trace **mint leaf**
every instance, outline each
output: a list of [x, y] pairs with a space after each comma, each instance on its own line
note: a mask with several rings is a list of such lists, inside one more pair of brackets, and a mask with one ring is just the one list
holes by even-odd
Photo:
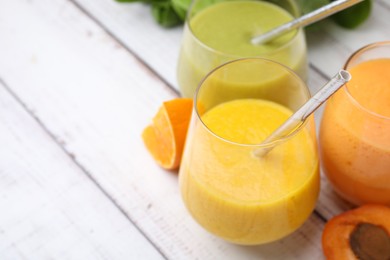
[[125, 3], [136, 2], [143, 2], [143, 0], [114, 0], [117, 2]]
[[152, 14], [155, 20], [161, 25], [165, 27], [172, 27], [174, 26], [182, 23], [182, 21], [178, 15], [173, 8], [172, 3], [172, 2], [168, 0], [166, 1], [154, 1], [150, 4], [152, 4]]
[[339, 25], [343, 27], [348, 29], [352, 29], [357, 27], [365, 21], [369, 16], [371, 12], [372, 6], [372, 1], [370, 0], [366, 0], [362, 2], [345, 10], [342, 11], [331, 16], [334, 21]]
[[191, 3], [191, 0], [172, 0], [172, 5], [174, 9], [180, 18], [184, 21], [186, 17], [187, 12]]

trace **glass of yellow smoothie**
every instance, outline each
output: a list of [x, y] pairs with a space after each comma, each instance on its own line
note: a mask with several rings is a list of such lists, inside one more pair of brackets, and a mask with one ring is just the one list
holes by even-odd
[[[229, 62], [213, 70], [202, 82], [196, 92], [193, 113], [180, 169], [179, 178], [181, 192], [184, 203], [195, 220], [208, 231], [230, 242], [247, 245], [262, 244], [279, 239], [289, 234], [301, 226], [311, 213], [315, 205], [319, 190], [319, 168], [313, 117], [308, 118], [304, 123], [281, 139], [268, 143], [262, 143], [265, 139], [304, 103], [311, 97], [303, 80], [287, 67], [273, 61], [259, 58], [248, 58]], [[255, 152], [272, 148], [267, 154], [260, 156]]]
[[263, 33], [295, 18], [301, 14], [294, 0], [265, 1], [241, 0], [226, 1], [194, 0], [188, 13], [183, 36], [177, 71], [178, 83], [183, 96], [192, 98], [196, 88], [203, 77], [210, 71], [219, 65], [231, 60], [247, 57], [262, 57], [277, 61], [291, 68], [306, 81], [307, 75], [307, 52], [305, 38], [302, 28], [288, 33], [266, 44], [255, 45], [251, 43], [252, 37]]
[[327, 102], [320, 128], [320, 151], [323, 169], [334, 188], [340, 195], [354, 204], [375, 203], [390, 205], [390, 67], [390, 41], [371, 44], [359, 50], [351, 56], [345, 65], [345, 69], [350, 71], [352, 79]]

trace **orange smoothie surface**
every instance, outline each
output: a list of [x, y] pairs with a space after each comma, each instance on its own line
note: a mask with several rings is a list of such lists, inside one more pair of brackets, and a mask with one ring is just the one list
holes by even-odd
[[390, 59], [378, 59], [365, 62], [358, 65], [349, 70], [352, 75], [352, 80], [347, 84], [350, 94], [364, 107], [373, 112], [383, 116], [390, 117]]
[[353, 78], [347, 85], [348, 90], [342, 89], [329, 101], [325, 110], [321, 126], [320, 139], [322, 164], [326, 174], [336, 190], [344, 197], [355, 204], [374, 203], [390, 204], [390, 85], [390, 59], [378, 59], [364, 62], [350, 69]]

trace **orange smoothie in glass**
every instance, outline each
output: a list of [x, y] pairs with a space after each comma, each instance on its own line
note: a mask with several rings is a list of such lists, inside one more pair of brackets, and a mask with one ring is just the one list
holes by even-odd
[[390, 205], [390, 58], [382, 58], [364, 61], [348, 69], [352, 76], [352, 80], [329, 101], [326, 107], [320, 129], [320, 147], [322, 163], [325, 173], [337, 192], [345, 198], [355, 204], [372, 203], [380, 203]]
[[303, 129], [291, 138], [276, 146], [264, 157], [254, 156], [254, 144], [259, 144], [292, 114], [291, 110], [275, 102], [258, 99], [239, 99], [222, 103], [214, 107], [201, 116], [202, 122], [197, 121], [191, 128], [187, 138], [186, 149], [180, 169], [180, 183], [183, 199], [191, 215], [207, 230], [229, 241], [240, 244], [261, 244], [279, 239], [296, 230], [310, 215], [315, 205], [319, 189], [319, 169], [315, 142], [307, 129]]

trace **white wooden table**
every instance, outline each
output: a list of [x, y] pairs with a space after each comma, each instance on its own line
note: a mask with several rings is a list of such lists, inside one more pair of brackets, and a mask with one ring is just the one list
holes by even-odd
[[[182, 28], [162, 29], [152, 20], [149, 7], [141, 4], [119, 4], [111, 0], [0, 0], [0, 259], [322, 259], [321, 235], [326, 219], [352, 207], [334, 194], [324, 178], [320, 197], [314, 213], [298, 231], [283, 240], [263, 246], [245, 247], [229, 244], [211, 235], [198, 226], [186, 211], [180, 197], [176, 174], [162, 170], [154, 162], [144, 147], [140, 135], [163, 101], [178, 96], [175, 73]], [[356, 30], [348, 31], [330, 23], [322, 31], [308, 35], [310, 66], [310, 89], [315, 91], [340, 68], [352, 52], [369, 43], [390, 39], [390, 0], [375, 0], [373, 13], [368, 21]]]

